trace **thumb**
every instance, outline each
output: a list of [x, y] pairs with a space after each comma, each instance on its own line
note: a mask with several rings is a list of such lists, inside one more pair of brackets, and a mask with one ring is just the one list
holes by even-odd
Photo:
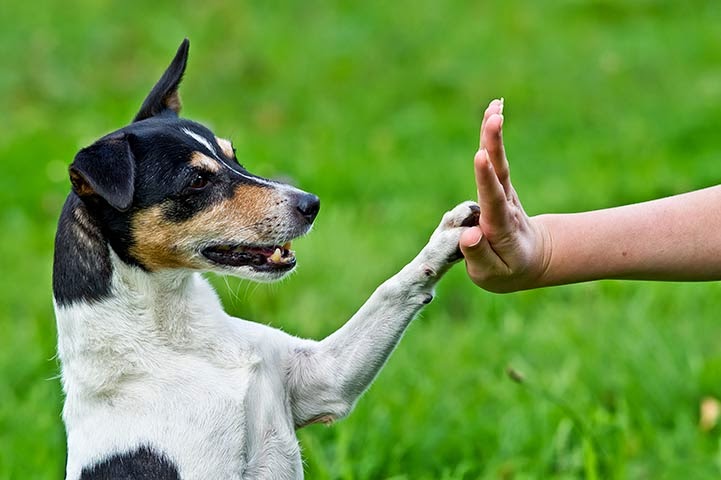
[[472, 263], [476, 267], [481, 269], [486, 268], [496, 264], [496, 257], [495, 252], [491, 249], [487, 239], [483, 234], [480, 226], [475, 226], [466, 229], [461, 235], [459, 242], [459, 247], [470, 268]]
[[478, 226], [474, 226], [463, 231], [460, 237], [459, 244], [460, 249], [466, 257], [466, 253], [473, 254], [483, 239], [483, 234], [481, 228]]
[[484, 236], [480, 227], [476, 226], [467, 229], [462, 233], [459, 242], [459, 247], [465, 259], [467, 273], [476, 284], [480, 285], [490, 272], [498, 271], [500, 259], [489, 243], [487, 238]]

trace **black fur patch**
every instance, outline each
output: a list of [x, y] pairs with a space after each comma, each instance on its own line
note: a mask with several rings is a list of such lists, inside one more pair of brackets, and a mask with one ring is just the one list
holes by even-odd
[[94, 195], [103, 198], [108, 204], [121, 211], [127, 210], [132, 203], [135, 178], [135, 163], [129, 144], [129, 140], [125, 134], [117, 136], [107, 136], [92, 145], [81, 150], [76, 156], [70, 167], [70, 174], [74, 189], [80, 196]]
[[186, 68], [189, 48], [189, 42], [186, 38], [181, 44], [173, 60], [161, 78], [153, 88], [143, 103], [133, 122], [137, 122], [151, 117], [170, 113], [176, 117], [180, 110], [180, 100], [178, 96], [178, 88]]
[[[190, 162], [193, 154], [199, 151], [214, 159], [214, 154], [201, 144], [184, 133], [183, 128], [207, 139], [210, 144], [215, 144], [215, 139], [212, 133], [203, 126], [187, 120], [167, 118], [153, 118], [124, 128], [133, 135], [133, 152], [138, 160], [138, 179], [133, 207], [139, 210], [163, 203], [167, 220], [180, 222], [189, 219], [199, 212], [233, 195], [238, 185], [254, 183], [251, 175], [236, 163], [225, 159], [216, 159], [226, 165], [217, 172], [198, 171], [192, 168]], [[209, 187], [201, 192], [188, 192], [187, 187], [200, 172], [209, 180]], [[233, 169], [245, 176], [232, 175]]]
[[108, 246], [97, 223], [89, 214], [85, 206], [75, 193], [71, 193], [67, 199], [60, 217], [55, 242], [53, 277], [53, 286], [54, 298], [59, 306], [65, 306], [78, 301], [96, 301], [109, 296], [111, 285], [112, 267], [110, 262]]
[[181, 480], [176, 466], [165, 457], [155, 452], [146, 445], [132, 452], [114, 455], [90, 467], [83, 468], [81, 473], [80, 480]]

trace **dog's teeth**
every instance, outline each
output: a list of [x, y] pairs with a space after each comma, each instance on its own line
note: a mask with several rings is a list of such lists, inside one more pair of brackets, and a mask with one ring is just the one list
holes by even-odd
[[269, 257], [270, 261], [274, 263], [278, 263], [281, 261], [282, 257], [282, 252], [280, 248], [276, 248], [273, 254]]
[[290, 250], [292, 241], [288, 241], [283, 245], [283, 249], [286, 250]]

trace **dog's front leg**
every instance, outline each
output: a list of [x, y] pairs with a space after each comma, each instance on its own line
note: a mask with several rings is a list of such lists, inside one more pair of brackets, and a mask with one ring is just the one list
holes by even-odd
[[341, 328], [320, 342], [307, 341], [295, 345], [291, 353], [288, 371], [288, 384], [295, 425], [299, 428], [314, 422], [330, 422], [349, 413], [357, 399], [370, 384], [396, 345], [411, 320], [433, 297], [433, 288], [442, 275], [459, 259], [458, 241], [464, 228], [477, 223], [480, 208], [473, 202], [465, 202], [446, 213], [428, 243], [416, 257], [398, 273], [380, 285], [357, 313]]

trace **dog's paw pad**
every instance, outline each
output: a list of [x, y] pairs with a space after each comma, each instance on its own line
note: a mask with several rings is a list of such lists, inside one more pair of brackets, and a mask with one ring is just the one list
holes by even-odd
[[477, 204], [473, 203], [469, 206], [471, 213], [461, 222], [461, 226], [466, 227], [470, 227], [478, 225], [480, 216], [480, 208]]

